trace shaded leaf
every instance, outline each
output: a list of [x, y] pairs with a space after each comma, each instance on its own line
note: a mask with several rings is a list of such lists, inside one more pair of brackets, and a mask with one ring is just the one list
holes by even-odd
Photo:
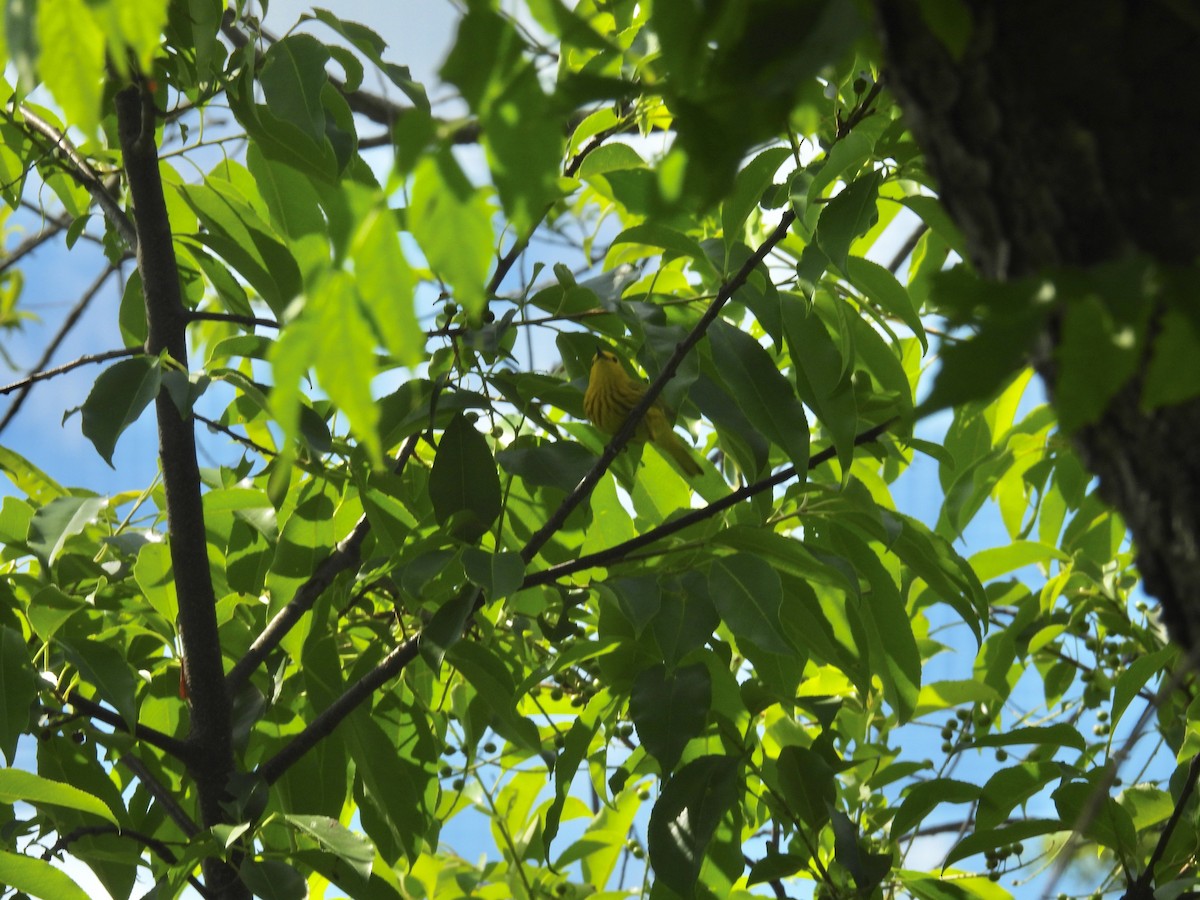
[[102, 458], [111, 466], [113, 453], [119, 436], [137, 420], [145, 409], [157, 396], [162, 380], [161, 364], [157, 358], [140, 356], [120, 361], [107, 369], [98, 377], [81, 409], [83, 434], [89, 438]]
[[629, 701], [630, 714], [642, 745], [658, 760], [662, 773], [670, 773], [678, 762], [688, 742], [701, 734], [706, 723], [712, 695], [711, 680], [707, 669], [701, 662], [669, 671], [665, 666], [656, 666], [640, 672], [634, 682]]

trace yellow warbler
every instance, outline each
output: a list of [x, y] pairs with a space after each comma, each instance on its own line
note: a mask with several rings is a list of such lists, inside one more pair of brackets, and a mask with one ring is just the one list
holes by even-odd
[[[593, 358], [588, 385], [584, 398], [584, 410], [589, 420], [603, 431], [612, 434], [619, 430], [633, 408], [645, 394], [647, 386], [629, 375], [615, 354], [600, 349]], [[656, 400], [638, 426], [634, 436], [638, 440], [649, 440], [672, 457], [687, 476], [701, 475], [702, 470], [689, 453], [687, 447], [673, 431], [664, 407]]]

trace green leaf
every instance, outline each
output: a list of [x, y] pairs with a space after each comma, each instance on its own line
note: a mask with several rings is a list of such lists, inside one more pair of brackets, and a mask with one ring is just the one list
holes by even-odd
[[375, 848], [369, 840], [351, 831], [336, 820], [325, 816], [295, 815], [283, 815], [283, 820], [302, 832], [316, 839], [323, 847], [345, 863], [362, 878], [369, 878], [375, 855]]
[[531, 485], [554, 487], [567, 494], [578, 484], [595, 463], [597, 457], [581, 445], [567, 441], [540, 441], [534, 445], [522, 444], [520, 440], [496, 453], [496, 459], [506, 471], [519, 477]]
[[140, 356], [117, 362], [99, 375], [81, 409], [83, 434], [91, 441], [102, 458], [112, 467], [112, 457], [117, 441], [122, 433], [137, 420], [148, 405], [155, 400], [161, 384], [162, 370], [160, 361], [154, 357]]
[[946, 867], [964, 858], [1035, 837], [1071, 830], [1071, 825], [1057, 819], [1045, 819], [1035, 818], [1025, 820], [1009, 826], [978, 831], [961, 840], [948, 855], [945, 861]]
[[296, 869], [283, 861], [270, 859], [262, 860], [246, 859], [239, 868], [238, 873], [242, 881], [256, 896], [265, 900], [304, 900], [309, 896], [306, 880]]
[[545, 859], [549, 860], [550, 846], [559, 829], [563, 809], [571, 790], [571, 786], [580, 765], [585, 758], [596, 730], [594, 723], [587, 722], [584, 717], [579, 717], [573, 722], [555, 762], [554, 767], [555, 796], [546, 811], [543, 830], [543, 838], [545, 850]]
[[658, 760], [662, 773], [670, 773], [677, 764], [688, 742], [703, 733], [711, 703], [712, 685], [708, 669], [700, 662], [671, 671], [661, 665], [644, 670], [636, 677], [629, 699], [630, 715], [641, 743]]
[[47, 642], [56, 634], [59, 628], [79, 611], [88, 605], [84, 599], [69, 595], [53, 584], [49, 584], [35, 594], [28, 610], [29, 623], [39, 638]]
[[883, 181], [883, 172], [876, 170], [858, 178], [827, 203], [821, 213], [814, 239], [830, 261], [844, 274], [848, 270], [847, 259], [850, 247], [856, 238], [867, 231], [878, 217], [876, 206], [879, 188]]
[[765, 349], [747, 334], [718, 319], [708, 331], [713, 351], [713, 358], [726, 386], [752, 424], [773, 443], [783, 449], [794, 465], [798, 476], [802, 477], [807, 471], [809, 452], [809, 431], [806, 416], [791, 387]]
[[239, 188], [219, 175], [210, 175], [202, 185], [178, 185], [177, 189], [203, 225], [205, 230], [192, 238], [215, 252], [239, 273], [258, 293], [276, 316], [282, 318], [287, 307], [302, 290], [302, 276], [295, 257], [242, 195]]
[[834, 859], [850, 872], [861, 896], [869, 896], [891, 869], [892, 857], [890, 853], [872, 853], [865, 850], [861, 845], [858, 827], [844, 812], [835, 808], [832, 812], [832, 823], [834, 834]]
[[748, 163], [733, 181], [733, 189], [721, 206], [721, 231], [724, 235], [726, 250], [739, 242], [746, 222], [762, 198], [762, 193], [774, 183], [776, 173], [792, 151], [784, 146], [764, 150]]
[[852, 381], [839, 348], [830, 335], [821, 317], [813, 306], [795, 295], [786, 296], [782, 305], [784, 326], [800, 399], [811, 409], [833, 441], [844, 477], [848, 476], [854, 453], [854, 442], [857, 426], [857, 404]]
[[[378, 67], [395, 85], [401, 89], [419, 110], [428, 112], [430, 107], [424, 88], [412, 80], [408, 67], [386, 62], [382, 55], [387, 46], [382, 37], [375, 31], [357, 22], [339, 18], [328, 10], [317, 8], [312, 11], [313, 16], [335, 30], [353, 44], [364, 56]], [[301, 15], [302, 20], [308, 18], [309, 13]]]
[[1130, 813], [1108, 794], [1108, 787], [1102, 783], [1075, 781], [1061, 786], [1051, 795], [1062, 822], [1088, 839], [1112, 850], [1120, 857], [1132, 853], [1137, 845], [1137, 836]]
[[20, 492], [36, 503], [44, 504], [66, 493], [64, 488], [39, 468], [11, 449], [0, 446], [0, 469]]
[[970, 7], [961, 0], [919, 0], [920, 15], [929, 30], [937, 37], [956, 60], [961, 60], [972, 37], [973, 25], [973, 18]]
[[0, 748], [9, 766], [15, 765], [18, 738], [31, 729], [31, 707], [37, 697], [37, 677], [30, 660], [29, 649], [20, 632], [5, 625], [0, 627]]
[[1146, 410], [1182, 403], [1195, 397], [1200, 391], [1200, 336], [1195, 319], [1185, 313], [1175, 309], [1166, 309], [1156, 327], [1151, 358], [1146, 369], [1142, 388], [1141, 405]]
[[643, 223], [626, 229], [616, 236], [611, 243], [614, 247], [622, 243], [641, 244], [666, 250], [667, 258], [682, 257], [691, 259], [698, 271], [707, 277], [720, 280], [701, 244], [693, 238], [671, 227], [656, 223]]
[[74, 786], [49, 779], [18, 769], [0, 769], [0, 802], [10, 804], [20, 801], [37, 806], [44, 804], [73, 809], [100, 817], [116, 825], [120, 825], [117, 819], [105, 803], [98, 798]]
[[57, 0], [36, 6], [37, 40], [41, 47], [54, 55], [40, 59], [39, 73], [69, 123], [90, 139], [95, 136], [101, 116], [101, 103], [104, 80], [105, 33], [92, 14], [90, 5], [82, 0]]
[[986, 582], [1030, 565], [1048, 565], [1049, 561], [1070, 562], [1071, 557], [1054, 547], [1036, 542], [1017, 540], [999, 547], [985, 549], [972, 555], [969, 561], [980, 581]]
[[914, 305], [907, 291], [890, 271], [870, 260], [858, 257], [849, 257], [847, 261], [846, 275], [848, 280], [886, 313], [896, 317], [906, 324], [921, 343], [923, 351], [928, 349], [928, 340], [918, 310]]
[[[394, 216], [382, 191], [371, 191], [368, 196], [358, 197], [353, 205], [357, 211], [357, 226], [350, 243], [349, 254], [353, 264], [354, 282], [365, 309], [382, 343], [400, 364], [415, 366], [423, 356], [425, 339], [414, 309], [415, 279], [403, 252]], [[356, 185], [344, 184], [342, 190], [362, 194], [363, 190]]]
[[[309, 494], [302, 499], [284, 522], [266, 581], [266, 586], [270, 596], [269, 611], [273, 614], [284, 607], [294, 596], [299, 587], [308, 580], [335, 541], [334, 522], [335, 507], [331, 494], [321, 491], [314, 486]], [[302, 647], [311, 627], [311, 617], [306, 617], [285, 636], [282, 647], [296, 660], [300, 660]]]
[[96, 690], [100, 698], [112, 705], [132, 732], [138, 720], [135, 676], [125, 655], [113, 645], [98, 642], [90, 637], [69, 642], [64, 639], [61, 643], [68, 657], [78, 670], [84, 681]]
[[48, 567], [53, 564], [70, 538], [81, 533], [89, 524], [93, 523], [109, 503], [106, 498], [69, 496], [57, 498], [36, 511], [30, 521], [27, 543], [31, 551]]
[[947, 778], [935, 778], [928, 781], [918, 782], [907, 792], [892, 822], [891, 833], [899, 838], [907, 834], [910, 829], [924, 821], [927, 815], [940, 804], [945, 803], [957, 804], [974, 802], [979, 798], [980, 789], [978, 785]]
[[971, 740], [971, 745], [977, 747], [1002, 747], [1018, 745], [1044, 745], [1069, 747], [1082, 752], [1086, 745], [1083, 737], [1075, 727], [1065, 724], [1019, 728], [1005, 732], [978, 736]]
[[482, 314], [488, 299], [484, 292], [494, 253], [495, 239], [492, 224], [493, 211], [484, 192], [471, 184], [449, 152], [443, 152], [434, 157], [426, 157], [416, 166], [408, 211], [408, 223], [432, 270], [450, 286], [456, 301], [477, 321]]
[[780, 614], [783, 597], [780, 577], [766, 561], [747, 554], [736, 554], [714, 560], [709, 572], [709, 589], [716, 609], [735, 637], [748, 639], [760, 648], [772, 653], [786, 654], [795, 652], [795, 648], [784, 640]]
[[272, 401], [278, 420], [288, 435], [294, 438], [299, 434], [301, 414], [300, 382], [310, 367], [315, 370], [319, 383], [331, 400], [347, 417], [357, 437], [376, 463], [382, 463], [382, 446], [378, 435], [379, 407], [371, 392], [371, 381], [376, 371], [374, 351], [375, 339], [352, 275], [344, 271], [328, 271], [316, 281], [300, 314], [281, 334], [270, 356], [276, 379]]
[[501, 735], [518, 746], [530, 751], [538, 751], [541, 747], [537, 729], [533, 722], [521, 715], [516, 709], [517, 695], [516, 686], [511, 673], [502, 660], [492, 650], [477, 643], [460, 641], [447, 652], [447, 661], [457, 668], [469, 683], [492, 718], [492, 727]]
[[163, 542], [148, 542], [141, 547], [133, 571], [135, 580], [152, 607], [169, 623], [174, 624], [178, 615], [178, 603], [169, 547]]
[[801, 821], [815, 832], [819, 832], [830, 820], [830, 811], [835, 805], [837, 794], [837, 785], [834, 771], [823, 755], [809, 748], [789, 744], [780, 751], [775, 764], [779, 787], [787, 803], [788, 810], [795, 813]]
[[1057, 375], [1054, 400], [1061, 428], [1068, 433], [1098, 420], [1112, 398], [1141, 368], [1143, 363], [1142, 336], [1138, 324], [1121, 319], [1101, 296], [1087, 295], [1069, 299], [1060, 324], [1059, 338], [1055, 348]]
[[1118, 676], [1114, 690], [1111, 711], [1111, 725], [1114, 730], [1129, 705], [1146, 684], [1157, 675], [1168, 672], [1179, 652], [1177, 647], [1167, 646], [1155, 652], [1137, 658]]
[[987, 780], [979, 795], [979, 805], [977, 813], [977, 830], [985, 830], [1003, 825], [1011, 812], [1039, 792], [1049, 783], [1071, 773], [1069, 768], [1058, 762], [1029, 762], [1002, 769]]
[[501, 488], [496, 466], [486, 439], [463, 414], [458, 414], [443, 433], [429, 478], [429, 493], [438, 522], [444, 526], [449, 524], [454, 534], [466, 543], [473, 543], [489, 530], [501, 510]]
[[542, 90], [536, 65], [523, 54], [524, 41], [509, 18], [483, 6], [472, 6], [462, 19], [455, 44], [441, 71], [444, 79], [457, 86], [482, 124], [483, 141], [500, 198], [516, 230], [522, 234], [540, 217], [557, 192], [556, 181], [562, 158], [565, 131], [557, 110]]
[[524, 578], [525, 570], [524, 562], [519, 554], [514, 552], [503, 552], [494, 554], [471, 546], [463, 552], [463, 564], [467, 577], [484, 591], [489, 602], [506, 597], [518, 590]]
[[722, 820], [738, 801], [738, 762], [727, 756], [704, 756], [690, 762], [671, 777], [664, 787], [651, 815], [648, 831], [649, 855], [657, 879], [683, 897], [691, 897], [712, 841]]
[[329, 59], [328, 50], [318, 41], [308, 34], [292, 34], [270, 44], [264, 58], [259, 80], [268, 106], [275, 115], [295, 126], [315, 143], [321, 143], [325, 138], [325, 114], [321, 99], [321, 92], [328, 79], [325, 67]]
[[5, 850], [0, 850], [0, 882], [11, 889], [44, 900], [88, 900], [88, 894], [82, 889], [64, 872], [54, 867], [44, 860], [33, 856], [12, 853]]

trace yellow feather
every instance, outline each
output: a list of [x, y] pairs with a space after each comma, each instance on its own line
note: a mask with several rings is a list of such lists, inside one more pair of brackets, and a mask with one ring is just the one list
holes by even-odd
[[[630, 377], [615, 354], [600, 349], [593, 359], [588, 385], [584, 398], [584, 409], [588, 419], [602, 431], [613, 434], [620, 429], [631, 411], [645, 393], [646, 385]], [[639, 424], [634, 436], [638, 440], [649, 440], [673, 458], [688, 477], [702, 474], [702, 469], [691, 456], [686, 445], [673, 431], [662, 404], [656, 400]]]

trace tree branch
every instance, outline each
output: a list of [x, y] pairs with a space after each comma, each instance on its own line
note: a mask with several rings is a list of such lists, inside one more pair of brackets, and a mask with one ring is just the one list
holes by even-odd
[[[167, 391], [161, 391], [155, 399], [170, 551], [178, 597], [180, 630], [191, 710], [189, 774], [195, 779], [203, 825], [211, 826], [227, 819], [222, 803], [233, 766], [231, 711], [226, 689], [207, 543], [193, 420], [182, 417]], [[186, 313], [182, 302], [179, 276], [155, 147], [155, 109], [152, 95], [142, 85], [122, 89], [115, 97], [122, 155], [137, 218], [138, 267], [142, 277], [148, 335], [146, 351], [156, 356], [165, 351], [187, 370]], [[233, 866], [211, 857], [204, 864], [206, 884], [220, 896], [248, 896]]]
[[141, 781], [155, 801], [160, 804], [168, 818], [190, 839], [200, 833], [200, 828], [177, 802], [171, 792], [153, 775], [139, 758], [130, 753], [126, 753], [119, 758], [119, 762]]
[[[33, 371], [38, 374], [49, 362], [62, 343], [78, 322], [107, 279], [115, 270], [115, 266], [109, 265], [92, 284], [68, 314], [56, 333], [43, 351], [42, 356], [34, 366]], [[19, 411], [35, 383], [44, 379], [32, 376], [22, 383], [18, 382], [16, 387], [8, 387], [20, 391], [0, 421], [0, 433], [6, 428]], [[10, 388], [5, 388], [1, 393], [7, 393]]]
[[[522, 588], [549, 584], [572, 573], [621, 561], [629, 554], [718, 514], [744, 500], [791, 480], [798, 474], [794, 466], [790, 466], [772, 475], [735, 491], [719, 500], [671, 520], [643, 534], [609, 548], [533, 573], [523, 581]], [[897, 420], [891, 419], [857, 435], [853, 443], [858, 446], [877, 440]], [[837, 450], [831, 446], [813, 455], [810, 461], [810, 468], [833, 459]]]
[[[372, 526], [365, 513], [358, 521], [353, 529], [318, 566], [306, 582], [300, 586], [293, 597], [272, 619], [247, 651], [235, 664], [226, 679], [227, 689], [231, 695], [241, 688], [266, 657], [309, 610], [337, 575], [358, 565], [361, 559], [361, 547]], [[408, 438], [397, 456], [394, 472], [401, 473], [415, 450], [420, 435], [413, 435]]]
[[116, 730], [130, 735], [180, 760], [186, 761], [190, 752], [188, 746], [185, 742], [152, 728], [139, 724], [131, 731], [123, 717], [92, 700], [79, 696], [77, 692], [67, 697], [59, 695], [59, 700], [88, 718], [100, 721]]
[[277, 329], [281, 327], [278, 321], [271, 319], [228, 313], [222, 313], [205, 311], [191, 310], [187, 312], [188, 321], [192, 322], [205, 320], [231, 323], [243, 325], [252, 328], [257, 326]]
[[676, 348], [637, 404], [632, 409], [595, 464], [570, 494], [565, 498], [551, 517], [529, 540], [520, 553], [527, 564], [563, 524], [572, 511], [587, 497], [616, 457], [632, 437], [641, 421], [685, 357], [700, 340], [726, 303], [767, 255], [786, 235], [795, 217], [794, 212], [789, 209], [783, 215], [778, 225], [771, 234], [744, 263], [737, 273], [725, 282], [698, 322]]
[[75, 177], [89, 192], [108, 220], [126, 244], [132, 249], [137, 249], [137, 230], [86, 158], [75, 147], [65, 135], [26, 106], [22, 104], [19, 108], [21, 118], [35, 131], [50, 140], [57, 149], [61, 151], [69, 162]]
[[407, 664], [417, 657], [420, 639], [420, 635], [416, 635], [396, 648], [370, 672], [349, 688], [324, 710], [298, 735], [274, 756], [259, 766], [257, 772], [269, 784], [274, 783], [285, 771], [318, 743], [334, 731], [362, 702], [366, 700], [379, 688], [401, 672]]
[[53, 368], [35, 372], [23, 379], [0, 387], [0, 395], [5, 395], [29, 386], [35, 383], [53, 378], [85, 365], [94, 364], [116, 359], [145, 354], [145, 350], [141, 347], [128, 347], [95, 354], [84, 355], [72, 361]]
[[[176, 865], [179, 860], [173, 850], [163, 841], [136, 830], [109, 825], [80, 827], [60, 837], [53, 846], [47, 849], [42, 858], [47, 861], [57, 853], [68, 852], [72, 843], [84, 837], [103, 835], [112, 835], [132, 840], [154, 853], [169, 865]], [[207, 899], [213, 897], [194, 876], [188, 875], [188, 881], [201, 897]]]

